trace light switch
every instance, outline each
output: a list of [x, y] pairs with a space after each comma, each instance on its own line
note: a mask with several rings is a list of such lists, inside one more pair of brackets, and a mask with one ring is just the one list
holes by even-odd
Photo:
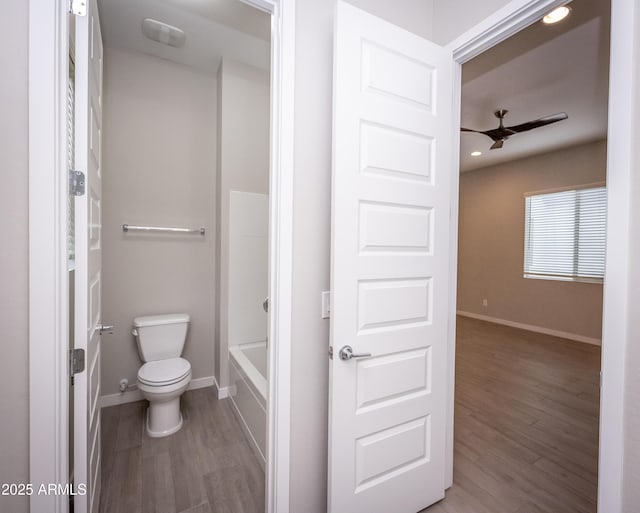
[[325, 319], [330, 317], [330, 292], [328, 291], [323, 291], [321, 294], [321, 318]]

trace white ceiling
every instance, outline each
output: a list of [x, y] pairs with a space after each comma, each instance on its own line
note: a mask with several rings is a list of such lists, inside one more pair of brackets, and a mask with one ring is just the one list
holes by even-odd
[[[501, 149], [489, 150], [492, 142], [485, 134], [461, 133], [460, 157], [461, 171], [467, 171], [606, 137], [607, 123], [608, 72], [609, 52], [609, 0], [573, 0], [571, 17], [551, 27], [538, 22], [463, 65], [461, 126], [477, 130], [486, 130], [498, 127], [498, 120], [492, 112], [501, 108], [510, 110], [505, 119], [505, 126], [515, 125], [559, 112], [566, 112], [570, 118], [557, 123], [512, 136]], [[482, 151], [481, 157], [471, 157], [470, 153], [476, 150]]]
[[[270, 59], [270, 15], [236, 0], [98, 0], [103, 37], [105, 46], [120, 48], [141, 52], [189, 66], [210, 74], [216, 73], [222, 56], [268, 70]], [[144, 18], [150, 18], [181, 28], [186, 34], [186, 44], [181, 48], [174, 48], [148, 39], [142, 34], [141, 25]]]
[[270, 41], [270, 16], [266, 13], [250, 6], [239, 0], [160, 0], [167, 4], [184, 10], [213, 22], [222, 24], [266, 41]]

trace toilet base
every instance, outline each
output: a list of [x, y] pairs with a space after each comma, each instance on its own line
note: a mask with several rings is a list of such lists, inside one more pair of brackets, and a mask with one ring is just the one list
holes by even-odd
[[175, 433], [180, 430], [183, 424], [183, 418], [180, 409], [180, 396], [172, 400], [153, 404], [152, 402], [147, 409], [146, 418], [146, 431], [149, 437], [158, 438], [168, 436]]

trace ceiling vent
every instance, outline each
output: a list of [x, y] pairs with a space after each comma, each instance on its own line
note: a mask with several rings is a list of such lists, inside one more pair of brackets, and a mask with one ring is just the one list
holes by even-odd
[[186, 37], [184, 31], [176, 27], [170, 25], [150, 18], [145, 18], [142, 23], [142, 33], [148, 38], [166, 45], [178, 48], [184, 46]]

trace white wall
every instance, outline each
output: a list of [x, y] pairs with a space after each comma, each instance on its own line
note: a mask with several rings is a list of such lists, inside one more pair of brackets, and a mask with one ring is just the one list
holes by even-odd
[[332, 79], [332, 48], [334, 8], [333, 2], [319, 2], [315, 0], [296, 0], [295, 138], [293, 228], [293, 272], [291, 372], [291, 431], [290, 512], [326, 513], [327, 473], [327, 450], [328, 364], [329, 322], [320, 318], [320, 291], [329, 290]]
[[[293, 261], [292, 370], [291, 421], [291, 491], [290, 510], [294, 512], [317, 513], [326, 512], [327, 474], [327, 450], [328, 366], [329, 322], [321, 317], [320, 305], [321, 291], [329, 289], [331, 174], [332, 92], [334, 2], [313, 0], [296, 0], [295, 151]], [[404, 28], [429, 36], [432, 21], [428, 16], [431, 2], [358, 0], [354, 4], [379, 16], [390, 19]]]
[[255, 342], [263, 342], [267, 335], [267, 315], [262, 306], [268, 292], [268, 239], [269, 197], [265, 194], [231, 191], [229, 205], [229, 283], [228, 306], [228, 336], [229, 346]]
[[[0, 83], [0, 150], [0, 217], [0, 346], [2, 350], [0, 367], [0, 483], [28, 483], [28, 233], [28, 63], [27, 59], [28, 39], [28, 2], [4, 2], [0, 30], [4, 44], [0, 45], [0, 68], [2, 72]], [[22, 513], [29, 511], [28, 498], [0, 496], [0, 511]]]
[[407, 30], [427, 39], [431, 39], [432, 33], [436, 30], [433, 26], [433, 18], [434, 0], [403, 0], [399, 1], [379, 0], [345, 0], [349, 3], [376, 16], [384, 19]]
[[[184, 356], [191, 362], [193, 379], [212, 376], [214, 368], [214, 242], [216, 238], [215, 211], [216, 121], [216, 79], [189, 68], [150, 56], [107, 48], [105, 54], [103, 157], [103, 320], [116, 325], [115, 334], [102, 336], [102, 394], [117, 394], [119, 381], [123, 377], [134, 383], [141, 363], [131, 330], [133, 318], [140, 315], [185, 312], [192, 316]], [[184, 235], [123, 233], [121, 226], [125, 223], [137, 225], [192, 227], [205, 227], [207, 235]]]
[[502, 7], [508, 4], [511, 0], [434, 0], [433, 4], [433, 35], [432, 40], [439, 44], [444, 45], [450, 42]]
[[268, 72], [228, 59], [223, 59], [218, 74], [218, 140], [219, 149], [217, 186], [216, 196], [219, 239], [216, 252], [219, 256], [217, 274], [219, 278], [218, 282], [219, 306], [217, 314], [215, 349], [218, 363], [215, 370], [216, 379], [221, 387], [227, 387], [229, 383], [228, 363], [229, 325], [229, 232], [230, 194], [232, 190], [267, 194], [269, 185], [269, 110], [270, 96]]

